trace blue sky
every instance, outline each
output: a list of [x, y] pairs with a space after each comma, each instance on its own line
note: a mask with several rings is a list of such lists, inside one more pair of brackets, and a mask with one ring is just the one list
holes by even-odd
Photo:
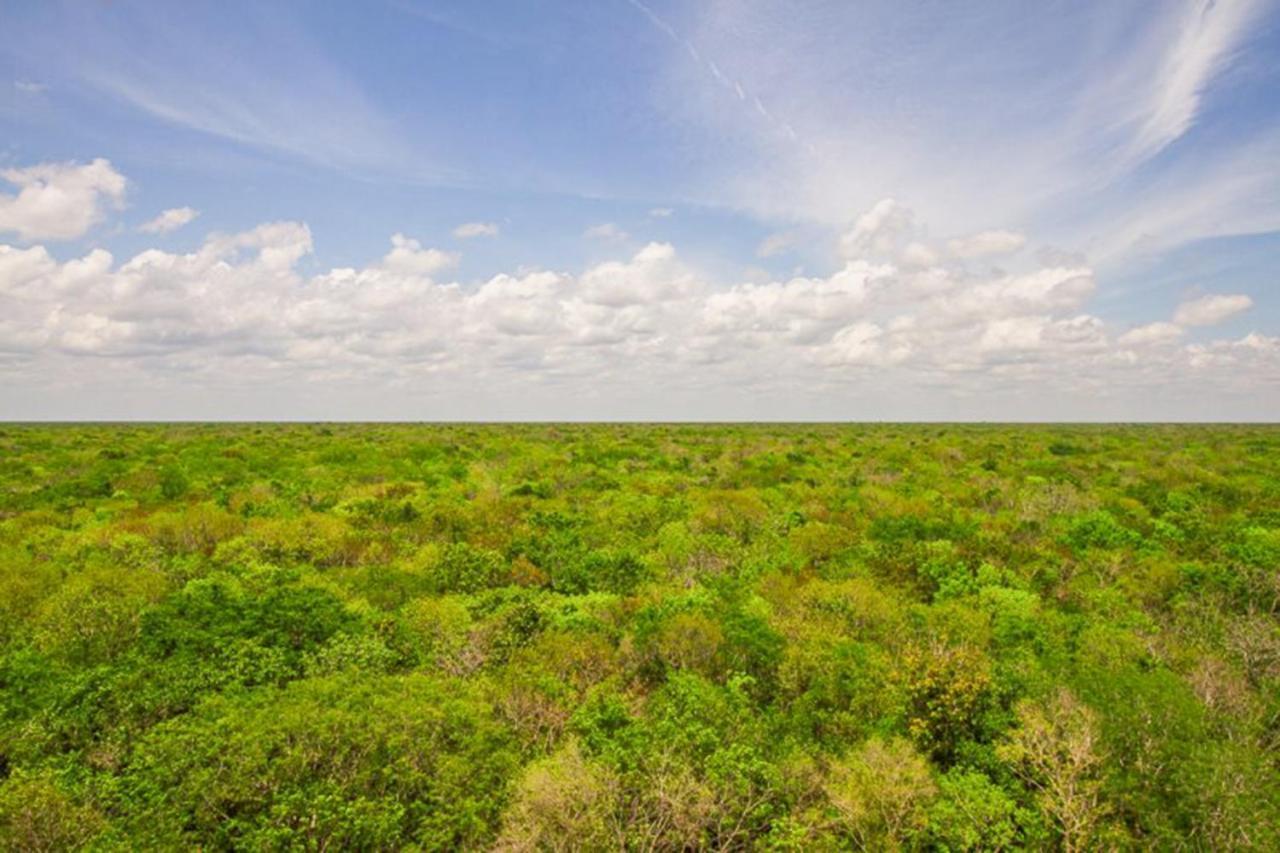
[[789, 3], [771, 0], [289, 3], [0, 2], [0, 391], [4, 418], [807, 419], [1280, 419], [1280, 8], [1269, 0], [1168, 0], [1164, 2]]

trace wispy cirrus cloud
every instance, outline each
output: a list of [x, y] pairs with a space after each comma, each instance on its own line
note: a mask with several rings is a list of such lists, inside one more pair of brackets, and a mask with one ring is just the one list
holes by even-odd
[[[665, 80], [654, 89], [655, 105], [693, 132], [722, 146], [702, 193], [767, 215], [841, 225], [880, 196], [907, 199], [944, 233], [989, 229], [1036, 230], [1042, 238], [1071, 245], [1102, 244], [1112, 259], [1138, 248], [1167, 246], [1221, 232], [1228, 222], [1280, 215], [1280, 195], [1271, 192], [1278, 169], [1266, 140], [1280, 128], [1280, 113], [1255, 113], [1242, 133], [1216, 137], [1198, 134], [1199, 116], [1240, 93], [1218, 90], [1273, 7], [1262, 0], [1178, 0], [1144, 11], [1121, 4], [1084, 3], [1034, 13], [983, 4], [925, 11], [894, 4], [845, 4], [821, 1], [800, 7], [774, 0], [700, 3], [671, 26], [674, 40], [695, 44], [697, 55], [759, 94], [773, 116], [796, 130], [795, 140], [738, 108], [738, 99], [705, 79], [705, 65], [678, 48], [669, 52]], [[1185, 208], [1176, 221], [1148, 208], [1134, 181], [1155, 186], [1171, 203], [1175, 192], [1206, 199], [1197, 216]], [[1229, 194], [1221, 190], [1234, 168], [1269, 178]], [[1250, 83], [1260, 98], [1266, 73], [1255, 68]], [[1197, 149], [1184, 156], [1183, 142]]]
[[1144, 97], [1136, 101], [1137, 108], [1131, 118], [1134, 128], [1123, 157], [1131, 164], [1150, 158], [1185, 134], [1195, 122], [1205, 93], [1215, 77], [1229, 65], [1249, 31], [1266, 7], [1264, 0], [1192, 0], [1172, 7], [1174, 39], [1160, 57], [1154, 73], [1147, 76], [1148, 86]]
[[349, 73], [308, 37], [307, 30], [282, 7], [242, 6], [235, 29], [224, 29], [217, 10], [119, 3], [103, 6], [49, 5], [49, 19], [20, 31], [20, 39], [7, 45], [27, 65], [43, 68], [69, 82], [65, 88], [99, 99], [104, 97], [155, 120], [273, 153], [283, 154], [330, 167], [404, 171], [407, 163], [425, 174], [431, 167]]

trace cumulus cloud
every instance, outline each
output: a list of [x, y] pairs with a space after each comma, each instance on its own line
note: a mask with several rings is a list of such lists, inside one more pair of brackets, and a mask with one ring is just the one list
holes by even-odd
[[588, 303], [616, 307], [653, 304], [694, 292], [696, 283], [690, 272], [677, 262], [675, 248], [667, 243], [650, 243], [640, 250], [629, 261], [604, 263], [589, 269], [582, 275], [580, 284], [581, 298]]
[[1162, 321], [1158, 321], [1130, 329], [1118, 338], [1118, 342], [1122, 345], [1134, 345], [1139, 346], [1172, 342], [1180, 338], [1184, 331], [1179, 325]]
[[883, 254], [892, 252], [901, 238], [915, 230], [914, 212], [890, 197], [881, 200], [855, 220], [853, 227], [841, 237], [841, 249], [845, 257], [857, 257], [868, 252]]
[[931, 268], [937, 266], [939, 262], [939, 255], [938, 251], [924, 243], [917, 241], [913, 241], [905, 246], [899, 256], [899, 260], [904, 266], [912, 268]]
[[1184, 326], [1209, 326], [1218, 324], [1252, 307], [1253, 301], [1248, 295], [1236, 294], [1232, 295], [1210, 295], [1184, 302], [1177, 307], [1174, 316], [1174, 323]]
[[[313, 244], [310, 229], [303, 223], [282, 221], [262, 224], [248, 231], [235, 234], [214, 234], [208, 238], [198, 257], [213, 259], [227, 265], [243, 263], [247, 251], [251, 257], [250, 268], [258, 267], [280, 273], [288, 272], [304, 256], [312, 252]], [[395, 235], [392, 240], [394, 246], [410, 257], [418, 247], [415, 241], [408, 241], [400, 235]], [[141, 262], [150, 263], [169, 256], [152, 249], [136, 257], [131, 263]], [[397, 253], [393, 250], [388, 259]]]
[[391, 237], [392, 249], [383, 259], [381, 266], [386, 270], [408, 275], [417, 275], [427, 277], [457, 265], [459, 258], [458, 254], [432, 248], [424, 248], [419, 241], [398, 233]]
[[454, 237], [461, 239], [469, 239], [481, 237], [493, 237], [499, 234], [500, 228], [496, 223], [476, 222], [468, 222], [460, 225], [453, 229], [452, 233]]
[[139, 226], [138, 230], [143, 233], [158, 234], [167, 233], [178, 229], [190, 223], [199, 215], [199, 211], [189, 207], [166, 209], [154, 218]]
[[785, 281], [760, 284], [747, 283], [709, 294], [704, 301], [702, 316], [705, 334], [722, 336], [727, 347], [742, 344], [765, 346], [783, 344], [818, 345], [831, 340], [842, 327], [871, 317], [870, 303], [874, 295], [887, 292], [895, 270], [890, 266], [870, 264], [858, 259], [829, 277], [819, 278], [798, 277]]
[[583, 236], [589, 239], [617, 242], [626, 240], [630, 237], [626, 232], [614, 223], [608, 222], [591, 226], [584, 230]]
[[127, 185], [125, 177], [114, 169], [109, 161], [100, 158], [88, 163], [45, 163], [23, 168], [13, 168], [0, 171], [0, 178], [19, 188], [16, 195], [0, 194], [0, 232], [13, 231], [24, 241], [74, 239], [83, 235], [104, 217], [104, 207], [122, 207]]
[[[1060, 257], [1010, 271], [973, 269], [943, 248], [922, 241], [908, 254], [892, 222], [913, 222], [910, 211], [894, 207], [857, 220], [841, 244], [868, 248], [862, 256], [847, 257], [829, 275], [735, 283], [715, 282], [684, 260], [674, 246], [660, 241], [578, 272], [529, 269], [468, 283], [449, 279], [458, 257], [396, 233], [385, 256], [358, 267], [304, 274], [301, 262], [313, 251], [312, 234], [302, 222], [274, 222], [237, 234], [214, 234], [188, 254], [150, 249], [122, 261], [101, 250], [60, 262], [43, 247], [0, 246], [0, 366], [22, 364], [23, 374], [95, 355], [95, 376], [117, 369], [133, 376], [187, 375], [185, 382], [352, 381], [365, 388], [428, 387], [462, 398], [481, 388], [526, 394], [531, 383], [550, 383], [578, 398], [629, 388], [699, 387], [757, 394], [785, 387], [785, 394], [829, 397], [877, 384], [891, 394], [982, 394], [1005, 390], [1087, 395], [1193, 382], [1216, 389], [1280, 381], [1280, 345], [1265, 335], [1181, 344], [1182, 322], [1154, 322], [1126, 330], [1113, 329], [1087, 308], [1096, 287], [1091, 269]], [[886, 224], [896, 237], [882, 244]]]

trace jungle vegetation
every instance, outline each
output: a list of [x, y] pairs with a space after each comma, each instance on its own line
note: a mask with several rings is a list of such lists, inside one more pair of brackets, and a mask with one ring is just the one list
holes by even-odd
[[0, 425], [0, 849], [894, 850], [1280, 849], [1280, 429], [1264, 426], [727, 425]]

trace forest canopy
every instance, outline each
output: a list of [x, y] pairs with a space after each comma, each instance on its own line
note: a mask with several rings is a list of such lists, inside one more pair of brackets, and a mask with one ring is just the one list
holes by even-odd
[[0, 425], [0, 849], [907, 849], [1280, 848], [1280, 432], [1269, 426], [728, 425], [7, 425]]

